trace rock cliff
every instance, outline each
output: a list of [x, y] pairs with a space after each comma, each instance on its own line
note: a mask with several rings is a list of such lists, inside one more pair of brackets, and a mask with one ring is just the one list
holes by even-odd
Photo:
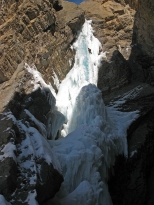
[[[0, 57], [0, 152], [0, 193], [10, 202], [15, 205], [35, 203], [35, 199], [40, 204], [45, 203], [48, 199], [52, 198], [59, 189], [63, 180], [60, 168], [56, 163], [56, 159], [54, 159], [54, 155], [48, 146], [47, 139], [55, 139], [59, 129], [60, 129], [64, 120], [64, 116], [55, 109], [55, 99], [50, 88], [40, 77], [36, 70], [39, 70], [47, 83], [51, 83], [57, 91], [54, 79], [58, 78], [60, 82], [66, 75], [73, 65], [74, 61], [74, 52], [71, 48], [71, 44], [75, 39], [78, 31], [84, 22], [84, 12], [73, 3], [46, 0], [46, 1], [27, 0], [23, 1], [17, 0], [12, 0], [8, 2], [4, 1], [0, 1]], [[56, 118], [60, 119], [58, 125]], [[35, 68], [32, 71], [31, 67]]]
[[4, 1], [0, 1], [0, 7], [1, 9], [0, 14], [1, 18], [0, 23], [0, 57], [1, 55], [0, 63], [1, 67], [0, 72], [0, 83], [1, 83], [9, 79], [17, 68], [17, 65], [24, 60], [29, 64], [34, 64], [41, 73], [46, 81], [52, 83], [54, 87], [53, 75], [57, 75], [60, 81], [62, 80], [70, 69], [74, 61], [74, 53], [70, 47], [71, 43], [74, 39], [78, 30], [84, 22], [84, 12], [75, 5], [76, 4], [64, 2], [61, 4], [57, 1], [46, 0], [46, 1], [38, 0], [40, 1], [32, 0], [20, 1], [12, 0], [8, 2]]

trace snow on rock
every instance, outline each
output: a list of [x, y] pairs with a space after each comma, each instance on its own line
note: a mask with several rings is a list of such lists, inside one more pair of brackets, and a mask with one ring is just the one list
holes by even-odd
[[36, 202], [36, 197], [37, 195], [36, 190], [33, 190], [33, 192], [29, 192], [28, 195], [27, 199], [24, 201], [26, 202], [30, 205], [39, 205], [37, 201]]
[[131, 90], [123, 94], [125, 95], [122, 96], [120, 96], [116, 97], [120, 99], [116, 100], [113, 100], [111, 101], [109, 106], [111, 106], [117, 108], [121, 106], [123, 104], [128, 100], [135, 99], [133, 98], [137, 97], [142, 90], [144, 88], [140, 85], [138, 86], [137, 86]]
[[3, 149], [0, 150], [3, 154], [4, 155], [0, 155], [0, 161], [2, 161], [6, 158], [8, 157], [12, 157], [14, 160], [15, 162], [16, 160], [15, 154], [14, 154], [16, 150], [16, 146], [14, 145], [15, 144], [10, 142], [6, 144]]
[[[1, 128], [4, 139], [9, 138], [5, 140], [1, 140], [2, 143], [0, 147], [0, 159], [1, 163], [5, 164], [5, 160], [9, 158], [13, 158], [10, 164], [15, 161], [16, 163], [16, 175], [14, 175], [14, 171], [7, 171], [12, 176], [0, 176], [5, 178], [7, 188], [8, 180], [15, 178], [13, 186], [14, 190], [9, 191], [10, 196], [10, 202], [13, 204], [24, 203], [22, 204], [36, 205], [40, 204], [44, 201], [51, 197], [53, 197], [58, 190], [63, 179], [61, 172], [61, 165], [54, 155], [50, 146], [47, 140], [49, 138], [55, 139], [58, 131], [61, 128], [65, 118], [56, 108], [55, 103], [55, 98], [52, 94], [52, 87], [46, 84], [35, 67], [31, 67], [26, 64], [21, 64], [20, 69], [25, 72], [21, 72], [24, 76], [20, 75], [21, 81], [25, 76], [29, 75], [28, 82], [24, 81], [28, 85], [21, 85], [25, 90], [28, 86], [30, 88], [24, 96], [20, 93], [20, 98], [18, 102], [12, 97], [13, 104], [8, 105], [7, 112], [3, 112], [1, 115], [1, 122], [11, 127], [4, 126], [4, 130]], [[2, 185], [2, 193], [7, 197], [7, 191], [5, 194], [3, 191], [6, 187]]]
[[[32, 127], [28, 127], [20, 121], [19, 122], [18, 120], [17, 125], [21, 132], [25, 134], [25, 137], [20, 144], [18, 148], [19, 149], [22, 151], [20, 155], [19, 153], [18, 159], [20, 167], [26, 169], [32, 169], [36, 174], [36, 170], [37, 168], [35, 164], [35, 159], [44, 159], [48, 164], [52, 163], [57, 170], [61, 171], [60, 166], [60, 165], [57, 160], [53, 160], [54, 158], [54, 156], [50, 147], [47, 141], [40, 133], [36, 128]], [[23, 158], [28, 156], [30, 156], [30, 158], [25, 158]], [[32, 166], [31, 167], [31, 162], [34, 165]], [[31, 157], [31, 161], [29, 160]], [[32, 181], [34, 181], [33, 178]], [[36, 177], [35, 175], [34, 178]]]
[[[49, 84], [46, 84], [42, 77], [40, 72], [38, 72], [36, 66], [35, 68], [35, 64], [34, 66], [29, 66], [26, 62], [25, 65], [25, 69], [27, 69], [29, 73], [31, 73], [33, 77], [33, 80], [32, 78], [31, 83], [34, 87], [33, 91], [34, 90], [35, 90], [39, 88], [46, 88], [46, 89], [48, 88], [50, 90], [52, 94], [48, 95], [47, 98], [51, 105], [51, 107], [54, 107], [55, 103], [55, 99], [54, 99], [53, 95], [56, 96], [56, 95], [55, 91], [51, 85], [52, 84], [47, 85]], [[43, 90], [42, 91], [43, 93]]]
[[[47, 118], [46, 127], [42, 124], [43, 123], [38, 122], [38, 128], [42, 130], [40, 130], [42, 135], [46, 138], [51, 139], [55, 139], [57, 136], [58, 131], [61, 130], [63, 124], [65, 120], [65, 118], [63, 114], [58, 111], [55, 105], [56, 105], [56, 101], [55, 97], [56, 95], [55, 91], [51, 85], [46, 84], [41, 76], [41, 75], [37, 70], [35, 66], [31, 66], [31, 67], [27, 64], [25, 62], [25, 68], [32, 74], [33, 78], [33, 80], [31, 80], [31, 85], [32, 83], [34, 88], [33, 91], [34, 91], [40, 88], [42, 93], [45, 95], [51, 107], [50, 106], [50, 110], [48, 113], [46, 117]], [[54, 81], [58, 89], [59, 86], [59, 82], [58, 78], [54, 72]], [[25, 109], [26, 114], [29, 115], [30, 118], [32, 118], [32, 116], [27, 109], [26, 111]], [[34, 115], [32, 120], [36, 123], [36, 122]]]
[[[0, 154], [0, 161], [2, 161], [6, 158], [9, 157], [13, 158], [13, 159], [16, 163], [16, 157], [15, 155], [16, 147], [14, 143], [14, 139], [12, 137], [10, 140], [10, 142], [9, 142], [3, 146], [0, 147], [0, 152], [3, 154]], [[1, 120], [7, 120], [11, 119], [14, 124], [16, 123], [16, 120], [13, 114], [9, 111], [10, 112], [6, 112], [2, 113], [2, 117], [3, 116]], [[8, 127], [7, 129], [2, 132], [7, 132], [13, 135], [14, 136], [15, 134], [13, 129], [10, 128], [12, 127]]]
[[39, 131], [42, 135], [43, 137], [47, 138], [47, 133], [45, 125], [37, 120], [34, 116], [35, 115], [33, 115], [26, 109], [24, 110], [27, 115], [28, 116], [31, 118], [29, 119], [35, 123], [35, 125], [37, 125]]

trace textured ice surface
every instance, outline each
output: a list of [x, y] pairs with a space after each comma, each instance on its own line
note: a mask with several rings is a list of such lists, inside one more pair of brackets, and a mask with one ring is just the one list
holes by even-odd
[[[77, 125], [76, 129], [64, 138], [57, 141], [51, 141], [49, 142], [53, 150], [60, 162], [64, 179], [61, 189], [57, 196], [59, 199], [59, 203], [70, 204], [73, 202], [77, 205], [84, 204], [92, 205], [103, 204], [108, 205], [112, 204], [107, 186], [108, 170], [114, 163], [116, 155], [124, 153], [127, 156], [127, 149], [126, 132], [128, 127], [137, 116], [137, 113], [123, 113], [118, 111], [114, 108], [106, 108], [101, 97], [101, 93], [95, 85], [89, 84], [81, 89], [80, 93], [78, 96], [78, 102], [74, 109], [76, 110], [71, 121], [73, 125]], [[79, 191], [84, 193], [84, 197], [80, 196]]]
[[[125, 113], [119, 112], [115, 106], [106, 108], [103, 102], [101, 92], [96, 86], [98, 69], [100, 61], [104, 54], [100, 52], [101, 46], [98, 40], [93, 36], [93, 32], [91, 26], [91, 21], [86, 21], [73, 47], [76, 51], [75, 63], [73, 67], [59, 87], [59, 91], [57, 97], [57, 104], [58, 110], [64, 114], [66, 118], [66, 121], [63, 127], [62, 134], [65, 137], [56, 141], [49, 141], [50, 144], [61, 165], [64, 181], [59, 192], [54, 200], [54, 204], [59, 205], [71, 204], [80, 205], [110, 205], [112, 204], [107, 184], [108, 176], [108, 170], [114, 163], [116, 155], [124, 153], [127, 157], [127, 144], [126, 135], [127, 129], [133, 120], [138, 116], [137, 112]], [[87, 51], [90, 47], [91, 52]]]

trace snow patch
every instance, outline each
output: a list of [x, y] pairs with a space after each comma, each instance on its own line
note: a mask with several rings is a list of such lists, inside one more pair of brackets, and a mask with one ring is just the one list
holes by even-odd
[[52, 76], [52, 77], [54, 81], [54, 83], [57, 89], [59, 89], [59, 83], [60, 85], [58, 77], [54, 71], [53, 69], [53, 72], [54, 76]]
[[11, 205], [11, 203], [7, 202], [4, 197], [4, 196], [0, 194], [0, 205]]

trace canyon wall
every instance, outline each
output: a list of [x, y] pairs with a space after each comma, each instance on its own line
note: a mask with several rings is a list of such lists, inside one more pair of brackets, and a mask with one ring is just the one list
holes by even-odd
[[10, 79], [12, 75], [17, 68], [17, 65], [23, 61], [23, 60], [29, 64], [35, 64], [37, 68], [42, 74], [46, 82], [50, 82], [54, 86], [53, 76], [57, 75], [60, 81], [63, 79], [71, 68], [74, 62], [74, 53], [70, 47], [76, 36], [77, 31], [79, 30], [84, 22], [84, 12], [80, 9], [75, 4], [66, 2], [60, 3], [57, 1], [50, 1], [52, 0], [41, 1], [31, 0], [21, 1], [12, 0], [8, 2], [4, 1], [0, 1], [0, 43], [0, 57], [1, 55], [0, 64], [0, 83]]
[[[34, 84], [35, 76], [30, 71], [27, 64], [25, 62], [32, 66], [35, 64], [35, 68], [40, 71], [45, 81], [52, 84], [56, 91], [58, 90], [54, 81], [58, 77], [59, 81], [63, 80], [74, 63], [74, 57], [75, 53], [70, 47], [75, 40], [78, 32], [84, 22], [84, 17], [91, 19], [95, 34], [102, 44], [102, 49], [106, 54], [106, 58], [103, 58], [99, 69], [98, 85], [104, 96], [127, 85], [131, 82], [144, 82], [154, 85], [154, 17], [153, 13], [154, 7], [154, 2], [151, 0], [118, 0], [114, 1], [108, 0], [91, 0], [83, 2], [79, 7], [73, 3], [48, 0], [16, 0], [4, 1], [0, 0], [0, 6], [0, 96], [0, 157], [1, 161], [0, 180], [0, 194], [3, 194], [8, 201], [12, 201], [13, 205], [28, 204], [27, 197], [31, 194], [38, 194], [37, 201], [41, 204], [45, 204], [47, 200], [53, 197], [58, 190], [63, 180], [60, 170], [52, 163], [47, 163], [44, 156], [39, 156], [26, 152], [28, 146], [32, 147], [35, 143], [31, 141], [28, 145], [22, 144], [27, 139], [35, 139], [35, 134], [32, 130], [36, 132], [38, 136], [42, 135], [44, 144], [46, 139], [55, 139], [56, 137], [49, 128], [57, 122], [56, 117], [60, 117], [62, 123], [65, 117], [55, 111], [55, 99], [47, 85], [38, 78], [37, 83], [37, 90]], [[148, 139], [143, 141], [142, 146], [138, 147], [139, 151], [126, 165], [124, 158], [121, 162], [122, 169], [126, 175], [134, 181], [125, 186], [126, 181], [122, 179], [123, 188], [122, 193], [125, 198], [123, 202], [116, 198], [119, 190], [119, 181], [115, 179], [117, 187], [114, 187], [112, 197], [115, 197], [114, 204], [121, 203], [129, 204], [127, 199], [132, 197], [131, 186], [135, 184], [139, 177], [140, 193], [131, 204], [136, 203], [143, 193], [143, 188], [146, 189], [146, 193], [140, 201], [144, 202], [149, 196], [152, 185], [150, 181], [153, 177], [153, 156], [150, 159], [149, 165], [145, 169], [144, 162], [153, 152], [153, 123], [151, 122], [153, 117], [153, 87], [148, 87], [150, 94], [145, 86], [142, 96], [138, 97], [136, 101], [128, 102], [128, 107], [136, 110], [138, 105], [141, 112], [141, 121], [138, 121], [131, 130], [129, 134], [129, 150], [136, 142], [136, 136], [139, 136], [136, 143], [140, 142], [140, 136], [144, 138], [148, 135]], [[24, 175], [24, 169], [21, 165], [26, 162], [33, 162], [33, 167], [41, 168], [34, 171], [30, 166], [26, 169], [27, 176]], [[7, 149], [7, 145], [11, 145], [12, 152], [14, 157], [6, 157]], [[137, 165], [137, 175], [134, 169], [130, 171], [133, 177], [126, 171], [132, 164], [135, 168], [135, 162]], [[33, 176], [36, 176], [36, 181], [31, 186], [30, 181]], [[148, 130], [148, 133], [141, 131], [144, 126], [144, 131]], [[58, 128], [55, 133], [58, 135]], [[149, 122], [151, 127], [147, 127]], [[141, 177], [147, 175], [151, 177]], [[132, 189], [134, 193], [136, 187]], [[110, 182], [112, 186], [115, 183]], [[118, 192], [115, 191], [118, 186]], [[29, 130], [28, 134], [25, 129]], [[131, 140], [134, 136], [135, 140]], [[143, 151], [143, 155], [143, 159], [141, 155]]]

